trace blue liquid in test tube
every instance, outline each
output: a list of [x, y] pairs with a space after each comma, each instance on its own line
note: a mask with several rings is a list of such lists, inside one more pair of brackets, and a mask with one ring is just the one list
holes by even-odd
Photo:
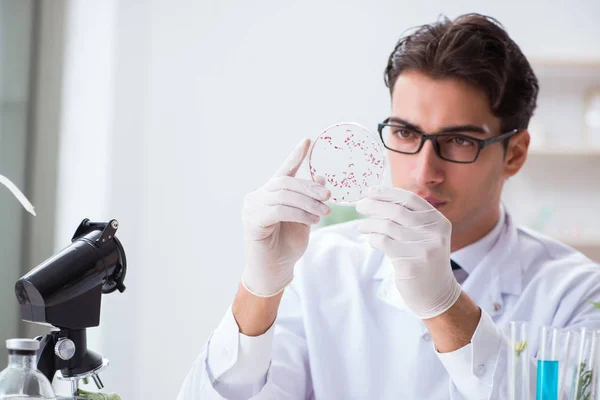
[[537, 387], [536, 400], [558, 400], [559, 367], [559, 361], [549, 360], [538, 360], [537, 377]]

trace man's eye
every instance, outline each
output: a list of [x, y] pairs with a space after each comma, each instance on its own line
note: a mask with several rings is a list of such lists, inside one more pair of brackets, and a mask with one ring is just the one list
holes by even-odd
[[474, 145], [474, 141], [461, 137], [453, 137], [452, 139], [452, 143], [455, 145], [463, 147], [466, 147]]
[[394, 133], [395, 135], [405, 139], [413, 138], [416, 137], [415, 133], [409, 130], [399, 128], [394, 131]]

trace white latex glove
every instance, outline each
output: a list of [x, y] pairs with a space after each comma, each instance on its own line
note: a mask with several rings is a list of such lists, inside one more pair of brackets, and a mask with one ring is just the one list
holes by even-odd
[[307, 249], [311, 225], [319, 222], [321, 217], [331, 212], [328, 206], [322, 202], [330, 198], [330, 190], [324, 186], [325, 178], [317, 177], [319, 183], [294, 177], [310, 148], [310, 140], [304, 138], [276, 173], [263, 187], [245, 197], [243, 212], [244, 237], [246, 264], [241, 282], [249, 292], [260, 297], [269, 297], [278, 294], [293, 280], [293, 267]]
[[370, 244], [390, 258], [395, 271], [395, 281], [397, 289], [407, 305], [420, 319], [428, 319], [441, 314], [450, 308], [457, 300], [461, 292], [461, 287], [455, 278], [450, 265], [450, 255], [451, 223], [435, 208], [415, 193], [397, 188], [374, 187], [370, 189], [366, 197], [357, 202], [356, 210], [368, 217], [361, 221], [359, 229], [361, 233], [368, 234]]

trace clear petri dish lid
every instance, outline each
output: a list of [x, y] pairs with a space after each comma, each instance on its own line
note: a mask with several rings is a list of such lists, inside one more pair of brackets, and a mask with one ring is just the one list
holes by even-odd
[[350, 122], [346, 122], [333, 125], [324, 130], [314, 141], [309, 153], [309, 167], [311, 178], [315, 181], [316, 176], [323, 176], [326, 181], [325, 185], [331, 190], [331, 202], [341, 205], [353, 205], [365, 195], [369, 187], [378, 185], [382, 182], [385, 165], [383, 148], [378, 137], [359, 124]]

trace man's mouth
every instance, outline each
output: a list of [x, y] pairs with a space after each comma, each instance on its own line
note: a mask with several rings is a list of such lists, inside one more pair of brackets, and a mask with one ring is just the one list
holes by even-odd
[[440, 199], [432, 196], [420, 196], [429, 203], [435, 208], [438, 209], [445, 204], [446, 204], [446, 201]]

